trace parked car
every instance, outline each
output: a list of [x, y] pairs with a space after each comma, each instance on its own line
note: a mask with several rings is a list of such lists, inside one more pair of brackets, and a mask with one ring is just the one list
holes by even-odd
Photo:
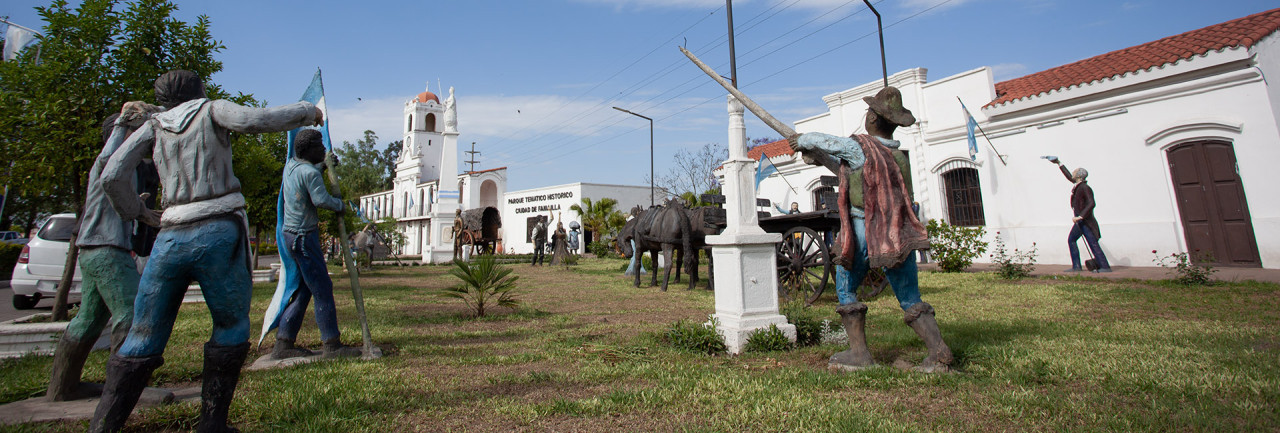
[[19, 232], [13, 231], [0, 231], [0, 241], [6, 241], [6, 242], [22, 238], [22, 236]]
[[[21, 310], [34, 308], [41, 298], [55, 296], [63, 271], [70, 245], [69, 241], [77, 225], [76, 214], [67, 213], [51, 216], [24, 247], [13, 271], [11, 282], [14, 308]], [[67, 303], [79, 303], [81, 276], [77, 265]]]

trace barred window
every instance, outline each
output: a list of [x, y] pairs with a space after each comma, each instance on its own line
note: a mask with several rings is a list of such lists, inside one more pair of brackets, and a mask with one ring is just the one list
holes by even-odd
[[836, 209], [837, 200], [837, 196], [834, 188], [830, 186], [823, 186], [813, 190], [813, 210], [816, 211], [826, 209]]
[[960, 226], [984, 226], [985, 222], [978, 169], [965, 167], [950, 170], [943, 173], [942, 178], [946, 200], [948, 218], [951, 225]]

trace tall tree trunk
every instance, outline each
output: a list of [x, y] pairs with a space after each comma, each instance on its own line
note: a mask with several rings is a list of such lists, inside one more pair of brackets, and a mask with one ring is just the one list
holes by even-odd
[[70, 240], [70, 244], [62, 276], [55, 295], [52, 321], [64, 321], [68, 320], [68, 313], [67, 302], [78, 260], [78, 247], [76, 244], [78, 234], [73, 234]]

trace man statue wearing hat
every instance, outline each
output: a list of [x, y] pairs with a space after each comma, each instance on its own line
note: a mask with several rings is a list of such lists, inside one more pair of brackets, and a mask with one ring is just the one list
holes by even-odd
[[890, 85], [872, 97], [863, 98], [869, 107], [865, 119], [866, 134], [856, 134], [847, 138], [818, 133], [797, 134], [787, 138], [792, 149], [801, 152], [807, 163], [826, 166], [840, 176], [838, 204], [841, 220], [837, 259], [836, 288], [840, 305], [837, 309], [849, 339], [850, 349], [833, 355], [829, 361], [830, 368], [849, 371], [868, 367], [875, 364], [867, 346], [865, 335], [866, 305], [856, 299], [856, 288], [871, 268], [883, 267], [904, 313], [904, 320], [924, 341], [928, 354], [916, 370], [928, 372], [946, 372], [954, 357], [941, 337], [931, 306], [920, 299], [914, 250], [929, 248], [927, 231], [912, 212], [910, 190], [911, 177], [907, 159], [892, 136], [897, 127], [914, 125], [915, 117], [903, 106], [901, 92]]

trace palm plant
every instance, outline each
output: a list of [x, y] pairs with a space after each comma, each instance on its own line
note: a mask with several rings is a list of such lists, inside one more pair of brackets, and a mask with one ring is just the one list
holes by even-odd
[[611, 235], [622, 224], [615, 224], [619, 219], [625, 224], [625, 216], [615, 210], [617, 200], [610, 198], [602, 198], [595, 202], [591, 198], [585, 197], [580, 200], [582, 205], [576, 204], [570, 206], [570, 210], [576, 212], [586, 229], [596, 234], [603, 242], [605, 235]]
[[461, 280], [462, 284], [441, 290], [440, 296], [462, 299], [478, 318], [485, 315], [487, 305], [494, 304], [499, 307], [518, 308], [519, 300], [515, 299], [518, 276], [510, 276], [512, 269], [498, 265], [494, 255], [481, 255], [472, 263], [460, 260], [453, 260], [454, 267], [448, 273]]

